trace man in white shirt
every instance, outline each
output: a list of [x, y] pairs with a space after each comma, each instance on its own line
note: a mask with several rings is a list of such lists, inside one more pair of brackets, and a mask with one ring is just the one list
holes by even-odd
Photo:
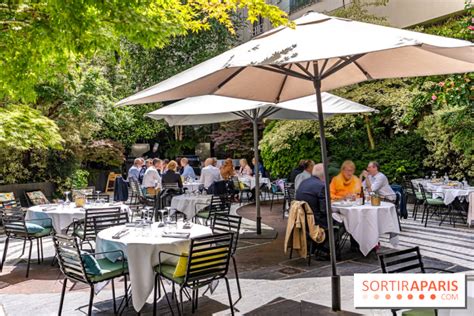
[[311, 160], [305, 160], [302, 165], [304, 168], [303, 172], [297, 175], [295, 179], [295, 189], [296, 191], [303, 180], [305, 180], [311, 177], [312, 175], [312, 171], [314, 166], [314, 162]]
[[[376, 192], [383, 198], [392, 201], [396, 201], [396, 195], [391, 187], [387, 178], [383, 173], [379, 172], [380, 165], [375, 161], [373, 161], [368, 164], [367, 170], [363, 171], [360, 177], [361, 181], [363, 181], [364, 188], [365, 188], [370, 192]], [[365, 181], [362, 179], [365, 178]]]
[[161, 160], [156, 158], [154, 159], [147, 159], [146, 164], [147, 162], [148, 167], [144, 175], [142, 185], [146, 194], [146, 188], [152, 188], [157, 189], [161, 188], [161, 178], [157, 170], [157, 168], [159, 168], [161, 164]]
[[214, 160], [213, 158], [209, 158], [205, 160], [205, 166], [201, 171], [200, 181], [203, 185], [206, 190], [216, 181], [220, 181], [220, 171], [217, 167], [213, 166]]

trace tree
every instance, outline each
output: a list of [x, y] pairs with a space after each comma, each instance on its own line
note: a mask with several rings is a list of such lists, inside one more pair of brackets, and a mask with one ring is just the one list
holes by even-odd
[[13, 0], [6, 3], [0, 3], [0, 68], [2, 72], [0, 79], [0, 99], [7, 98], [23, 101], [33, 101], [36, 97], [35, 85], [42, 82], [56, 82], [58, 75], [68, 73], [71, 67], [85, 58], [90, 58], [104, 52], [120, 52], [120, 42], [123, 38], [148, 48], [163, 47], [169, 43], [170, 39], [192, 33], [210, 29], [212, 21], [216, 21], [225, 26], [232, 34], [234, 31], [232, 13], [246, 8], [249, 22], [253, 22], [260, 16], [267, 18], [275, 25], [288, 24], [287, 15], [276, 6], [266, 4], [264, 0], [237, 0], [215, 1], [191, 0], [187, 1], [173, 0], [114, 1], [78, 0]]

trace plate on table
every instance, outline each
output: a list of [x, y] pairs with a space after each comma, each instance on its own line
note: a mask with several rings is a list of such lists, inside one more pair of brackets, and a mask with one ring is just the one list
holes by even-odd
[[338, 202], [333, 202], [332, 205], [338, 207], [350, 207], [354, 205], [354, 203], [352, 202], [340, 201], [336, 201]]

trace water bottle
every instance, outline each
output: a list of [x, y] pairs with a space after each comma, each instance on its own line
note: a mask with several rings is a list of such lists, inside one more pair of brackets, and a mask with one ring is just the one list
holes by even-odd
[[444, 175], [444, 184], [448, 184], [449, 180], [449, 178], [446, 172]]

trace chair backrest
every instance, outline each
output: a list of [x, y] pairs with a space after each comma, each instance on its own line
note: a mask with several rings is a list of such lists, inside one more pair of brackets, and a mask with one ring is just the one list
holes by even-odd
[[162, 183], [162, 189], [173, 189], [177, 191], [180, 191], [181, 190], [178, 183], [176, 182], [172, 182], [174, 183]]
[[28, 235], [25, 220], [25, 212], [21, 208], [17, 207], [2, 210], [2, 219], [5, 232], [6, 236], [24, 236]]
[[383, 273], [400, 273], [405, 272], [420, 273], [425, 273], [425, 271], [419, 247], [415, 247], [407, 249], [378, 255], [381, 267]]
[[59, 265], [62, 272], [67, 278], [81, 282], [89, 283], [85, 269], [83, 261], [82, 261], [80, 249], [76, 239], [70, 236], [55, 234], [53, 238], [55, 248]]
[[84, 221], [84, 230], [82, 238], [84, 240], [95, 240], [96, 236], [94, 220], [95, 217], [99, 217], [98, 218], [111, 216], [114, 214], [120, 213], [121, 211], [120, 207], [111, 207], [107, 208], [86, 208], [86, 211]]
[[394, 201], [395, 205], [395, 208], [398, 215], [400, 215], [400, 207], [402, 195], [400, 192], [395, 192], [396, 198], [395, 203]]
[[140, 188], [139, 182], [136, 179], [132, 178], [129, 180], [131, 191], [132, 191], [132, 195], [134, 195], [138, 197], [144, 197], [143, 193]]
[[93, 219], [95, 233], [96, 235], [101, 231], [103, 230], [111, 227], [124, 225], [129, 222], [128, 212], [112, 212], [110, 213], [104, 214], [100, 216], [94, 216]]
[[287, 200], [290, 205], [295, 198], [295, 189], [293, 183], [289, 183], [285, 184], [284, 192], [284, 196], [286, 200]]
[[427, 199], [426, 192], [422, 184], [420, 182], [419, 187], [423, 200], [426, 201]]
[[227, 196], [223, 195], [221, 196], [213, 195], [211, 199], [211, 202], [209, 206], [209, 218], [211, 218], [217, 214], [226, 215], [228, 215], [230, 211], [231, 206], [231, 202], [229, 198]]
[[227, 183], [227, 181], [225, 180], [221, 180], [217, 181], [214, 181], [214, 189], [213, 194], [216, 195], [224, 195], [228, 194]]
[[407, 179], [404, 179], [403, 181], [403, 185], [404, 189], [408, 196], [409, 195], [415, 195], [416, 191], [411, 180]]
[[219, 233], [223, 233], [230, 232], [234, 234], [233, 241], [232, 250], [232, 254], [235, 254], [238, 244], [239, 237], [239, 233], [241, 225], [242, 217], [234, 215], [214, 214], [211, 225], [212, 230], [214, 234]]
[[15, 200], [9, 200], [5, 201], [0, 201], [0, 215], [2, 211], [6, 209], [10, 209], [15, 208], [20, 206], [20, 205], [19, 201]]
[[233, 234], [231, 233], [224, 233], [190, 239], [191, 240], [188, 257], [185, 279], [185, 283], [189, 284], [193, 284], [199, 287], [210, 283], [214, 280], [224, 277], [227, 273], [230, 259], [232, 254]]
[[99, 200], [99, 199], [104, 201], [105, 203], [109, 203], [110, 201], [110, 195], [106, 194], [98, 194], [100, 195], [94, 194], [89, 194], [91, 195], [86, 195], [87, 202], [88, 201], [89, 201], [93, 202]]

